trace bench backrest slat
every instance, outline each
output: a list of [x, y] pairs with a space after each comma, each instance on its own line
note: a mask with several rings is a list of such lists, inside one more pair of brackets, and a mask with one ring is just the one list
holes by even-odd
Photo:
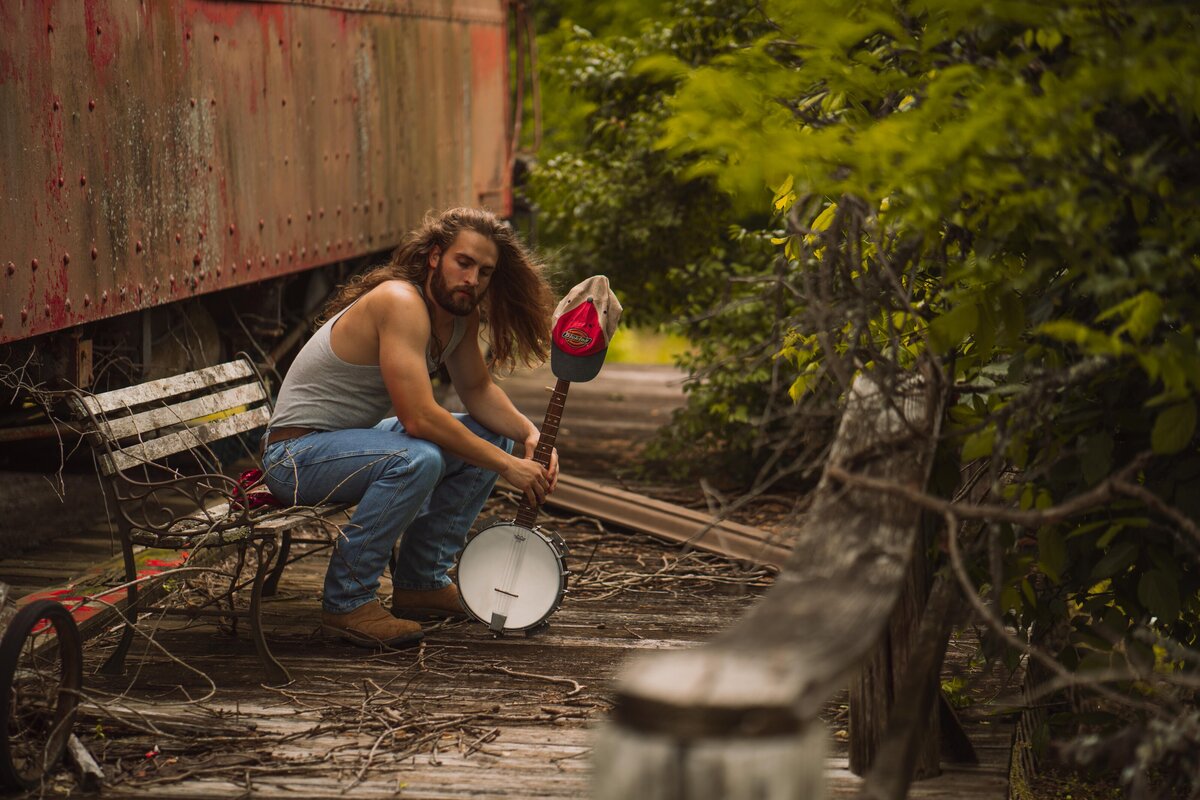
[[258, 404], [267, 399], [260, 382], [256, 381], [235, 386], [210, 395], [204, 395], [170, 405], [155, 406], [148, 410], [128, 416], [104, 419], [100, 427], [109, 440], [115, 441], [167, 428], [173, 428], [204, 417], [224, 414]]
[[134, 408], [152, 402], [162, 403], [167, 398], [246, 378], [258, 379], [250, 363], [241, 359], [167, 378], [159, 379], [101, 394], [83, 396], [83, 402], [88, 411], [99, 417], [113, 411]]
[[266, 424], [270, 416], [270, 411], [265, 405], [254, 409], [184, 429], [147, 441], [134, 443], [101, 456], [101, 468], [105, 475], [142, 465], [232, 435], [248, 431]]

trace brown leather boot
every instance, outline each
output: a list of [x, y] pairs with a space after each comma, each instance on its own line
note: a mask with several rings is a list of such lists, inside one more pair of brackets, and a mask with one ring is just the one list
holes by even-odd
[[380, 603], [372, 601], [342, 615], [322, 611], [322, 630], [357, 645], [372, 648], [381, 646], [398, 647], [419, 642], [423, 637], [420, 625], [414, 622], [392, 617]]
[[441, 589], [433, 590], [408, 590], [398, 589], [394, 590], [392, 600], [392, 614], [397, 617], [412, 620], [452, 619], [456, 620], [465, 619], [467, 615], [461, 604], [457, 586], [451, 584]]

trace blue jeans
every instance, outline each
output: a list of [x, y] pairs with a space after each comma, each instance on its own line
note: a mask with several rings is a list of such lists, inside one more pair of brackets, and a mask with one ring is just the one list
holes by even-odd
[[[328, 568], [324, 585], [323, 608], [330, 613], [346, 613], [374, 600], [380, 579], [399, 538], [400, 546], [393, 564], [393, 586], [402, 589], [429, 590], [442, 588], [450, 583], [447, 573], [465, 542], [466, 534], [495, 485], [498, 475], [442, 451], [436, 444], [408, 435], [395, 416], [372, 428], [312, 433], [266, 446], [262, 463], [268, 487], [279, 500], [308, 506], [330, 501], [358, 504], [350, 520], [342, 530]], [[453, 415], [478, 436], [512, 453], [513, 442], [486, 429], [466, 414]]]

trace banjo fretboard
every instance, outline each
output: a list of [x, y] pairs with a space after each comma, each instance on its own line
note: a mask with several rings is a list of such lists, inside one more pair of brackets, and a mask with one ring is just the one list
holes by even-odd
[[[570, 385], [569, 381], [558, 379], [547, 409], [533, 457], [534, 460], [549, 470], [552, 451], [554, 447]], [[530, 504], [523, 496], [514, 523], [525, 528], [532, 528], [538, 512], [537, 507]]]

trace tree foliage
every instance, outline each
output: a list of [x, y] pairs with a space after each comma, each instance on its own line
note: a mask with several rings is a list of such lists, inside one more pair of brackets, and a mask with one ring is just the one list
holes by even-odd
[[[778, 419], [777, 394], [768, 390], [783, 377], [799, 406], [839, 394], [856, 371], [901, 375], [924, 359], [936, 364], [953, 390], [942, 474], [978, 476], [978, 489], [960, 485], [962, 495], [1017, 511], [1046, 511], [1038, 525], [1000, 514], [979, 533], [972, 577], [1005, 623], [1035, 636], [1065, 622], [1068, 633], [1053, 654], [1066, 667], [1138, 697], [1109, 721], [1161, 732], [1127, 755], [1130, 786], [1154, 763], [1200, 787], [1200, 724], [1191, 695], [1169, 680], [1200, 662], [1200, 461], [1195, 434], [1200, 373], [1200, 136], [1200, 9], [1187, 2], [971, 0], [767, 0], [753, 24], [694, 59], [644, 38], [620, 59], [619, 87], [644, 87], [619, 106], [620, 92], [596, 94], [592, 148], [580, 168], [637, 156], [640, 163], [610, 172], [609, 208], [556, 202], [564, 229], [596, 225], [579, 243], [604, 260], [671, 236], [674, 191], [716, 186], [722, 193], [704, 201], [714, 232], [729, 231], [717, 220], [738, 220], [738, 240], [759, 246], [744, 270], [729, 270], [735, 239], [712, 236], [699, 243], [692, 227], [653, 263], [691, 270], [719, 251], [721, 267], [670, 287], [662, 312], [686, 308], [692, 296], [711, 302], [734, 282], [759, 286], [756, 325], [747, 326], [737, 303], [711, 320], [708, 360], [736, 351], [721, 335], [760, 336], [771, 368], [743, 370], [744, 416], [752, 428]], [[606, 251], [605, 238], [644, 219], [646, 237]], [[644, 291], [659, 292], [663, 271], [645, 274]], [[552, 182], [570, 185], [566, 161]]]

